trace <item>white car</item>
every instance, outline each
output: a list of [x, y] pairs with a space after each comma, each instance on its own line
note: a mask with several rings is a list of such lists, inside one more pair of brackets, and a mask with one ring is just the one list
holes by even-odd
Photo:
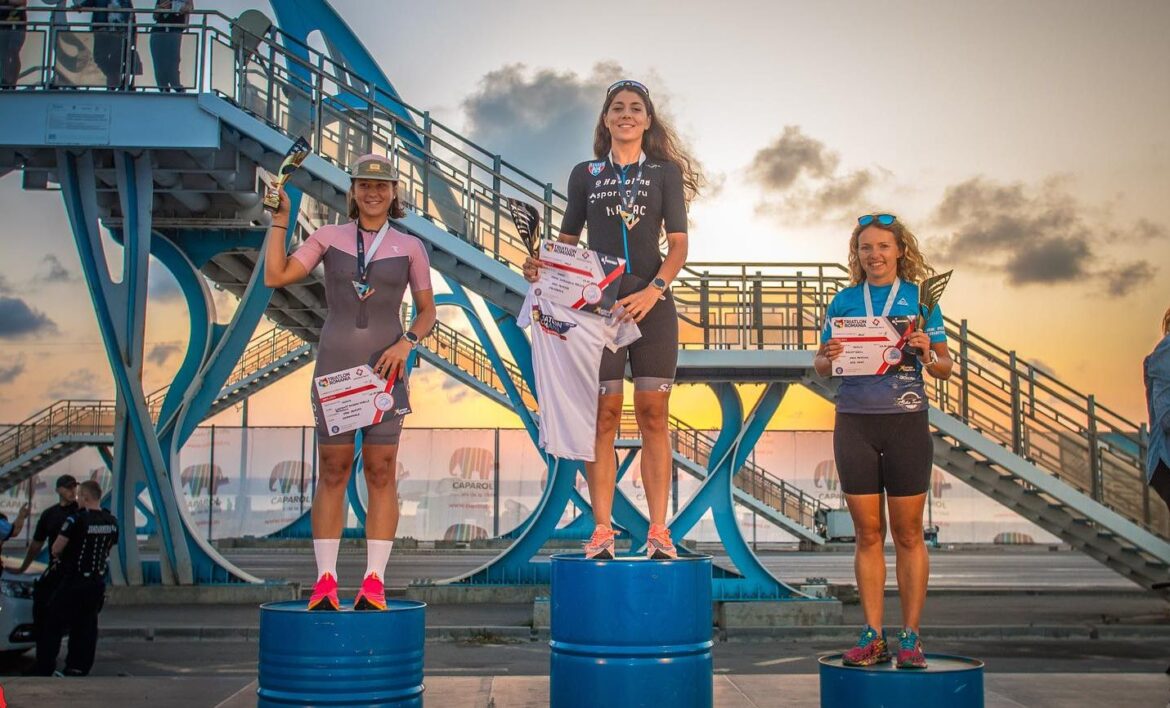
[[6, 570], [0, 578], [0, 653], [22, 653], [34, 647], [35, 643], [33, 636], [33, 583], [38, 576], [41, 564], [37, 563], [30, 571], [37, 569], [37, 573], [29, 572], [18, 574]]

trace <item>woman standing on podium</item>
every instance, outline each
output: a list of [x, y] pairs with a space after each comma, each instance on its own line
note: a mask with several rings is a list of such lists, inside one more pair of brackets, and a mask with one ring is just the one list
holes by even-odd
[[[934, 462], [922, 370], [941, 381], [950, 377], [953, 364], [948, 352], [941, 310], [937, 306], [928, 314], [924, 329], [910, 333], [901, 363], [884, 375], [843, 377], [837, 394], [834, 439], [835, 459], [842, 489], [855, 526], [855, 571], [865, 622], [857, 644], [843, 655], [845, 665], [866, 666], [891, 661], [888, 645], [881, 628], [886, 574], [884, 543], [887, 527], [883, 493], [896, 553], [896, 573], [902, 612], [896, 659], [897, 668], [926, 668], [926, 661], [918, 634], [929, 574], [929, 558], [924, 541], [922, 517]], [[918, 284], [933, 272], [920, 252], [915, 236], [892, 214], [861, 215], [850, 237], [848, 258], [853, 286], [838, 292], [828, 307], [822, 340], [814, 365], [819, 375], [827, 377], [833, 373], [833, 361], [843, 353], [843, 343], [831, 337], [831, 320], [841, 317], [918, 316]]]
[[[685, 264], [687, 252], [687, 205], [697, 193], [701, 177], [694, 161], [680, 146], [676, 135], [655, 110], [648, 88], [637, 81], [621, 80], [608, 87], [595, 130], [594, 159], [576, 165], [569, 176], [566, 207], [558, 240], [575, 246], [586, 226], [591, 250], [625, 259], [627, 270], [620, 283], [618, 303], [640, 328], [642, 336], [631, 345], [603, 353], [600, 366], [594, 461], [585, 463], [590, 501], [597, 526], [584, 550], [587, 558], [614, 558], [614, 534], [611, 513], [616, 483], [615, 438], [622, 411], [624, 377], [628, 360], [634, 383], [634, 407], [642, 439], [641, 472], [649, 508], [650, 524], [646, 553], [655, 559], [678, 557], [666, 525], [672, 457], [668, 426], [668, 405], [677, 365], [678, 319], [669, 285]], [[540, 260], [529, 257], [524, 266], [525, 277], [532, 283], [539, 279]], [[668, 250], [664, 259], [659, 248], [660, 233], [664, 231]]]
[[[319, 263], [323, 263], [328, 312], [320, 336], [313, 378], [370, 363], [381, 352], [372, 368], [389, 381], [405, 374], [406, 357], [435, 324], [436, 310], [426, 251], [418, 239], [391, 227], [390, 220], [406, 215], [398, 194], [398, 175], [390, 160], [379, 155], [366, 155], [356, 160], [350, 170], [352, 181], [347, 200], [350, 222], [324, 226], [314, 232], [290, 257], [286, 255], [286, 233], [289, 228], [290, 204], [282, 189], [279, 209], [274, 213], [266, 246], [265, 285], [276, 289], [304, 280]], [[384, 576], [398, 522], [396, 458], [404, 416], [389, 416], [363, 429], [362, 459], [369, 499], [366, 522], [368, 564], [354, 610], [386, 610]], [[312, 397], [320, 457], [320, 470], [311, 515], [318, 578], [307, 608], [311, 610], [339, 610], [336, 563], [345, 516], [346, 489], [354, 458], [355, 431], [331, 435], [314, 386]], [[404, 333], [399, 315], [404, 293], [409, 284], [417, 315]]]

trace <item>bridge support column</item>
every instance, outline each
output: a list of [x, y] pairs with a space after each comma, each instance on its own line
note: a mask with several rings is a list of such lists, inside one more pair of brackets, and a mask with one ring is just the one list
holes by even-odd
[[722, 428], [710, 455], [707, 478], [669, 524], [673, 536], [683, 538], [707, 510], [711, 510], [720, 539], [739, 575], [724, 571], [715, 573], [713, 595], [716, 600], [776, 599], [797, 599], [805, 596], [776, 578], [763, 566], [744, 537], [735, 518], [733, 488], [734, 476], [742, 467], [762, 435], [787, 391], [787, 384], [769, 383], [746, 418], [741, 395], [732, 383], [710, 383], [719, 400], [722, 413]]

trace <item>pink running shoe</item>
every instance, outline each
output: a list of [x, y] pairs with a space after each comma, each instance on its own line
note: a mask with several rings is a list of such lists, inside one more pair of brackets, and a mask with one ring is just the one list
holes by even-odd
[[375, 572], [371, 572], [364, 579], [360, 589], [355, 599], [354, 609], [359, 611], [368, 610], [382, 611], [387, 609], [383, 580]]
[[856, 645], [844, 653], [842, 657], [842, 663], [847, 666], [865, 667], [887, 662], [891, 660], [886, 641], [883, 635], [867, 624], [862, 630]]
[[309, 611], [338, 611], [340, 607], [337, 593], [338, 585], [335, 577], [330, 573], [326, 572], [317, 580], [307, 606]]
[[670, 530], [664, 525], [651, 525], [647, 538], [646, 553], [648, 559], [655, 560], [678, 559], [677, 551], [671, 539]]
[[597, 524], [590, 540], [584, 547], [585, 559], [612, 560], [615, 556], [615, 533], [612, 528]]
[[899, 644], [896, 659], [896, 668], [901, 669], [927, 669], [927, 663], [920, 639], [917, 633], [908, 628], [904, 628], [898, 635]]

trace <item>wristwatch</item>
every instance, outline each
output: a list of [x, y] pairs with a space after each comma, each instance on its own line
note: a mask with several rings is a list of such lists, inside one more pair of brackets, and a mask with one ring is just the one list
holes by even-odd
[[655, 288], [661, 291], [665, 291], [667, 287], [665, 280], [660, 277], [656, 277], [651, 281], [651, 285]]
[[416, 347], [419, 343], [419, 338], [416, 334], [409, 330], [404, 332], [403, 337], [406, 341], [410, 343], [412, 349]]

